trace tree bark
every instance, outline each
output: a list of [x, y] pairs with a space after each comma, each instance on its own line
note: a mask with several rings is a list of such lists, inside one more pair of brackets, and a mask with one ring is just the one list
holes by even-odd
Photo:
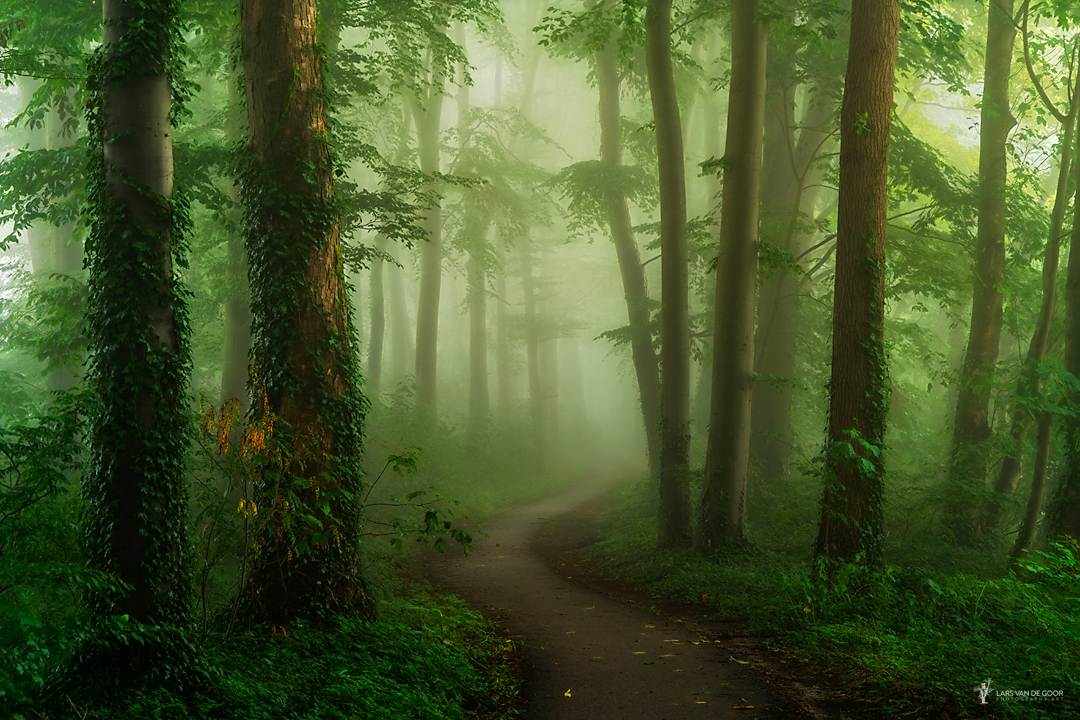
[[744, 533], [754, 355], [754, 316], [756, 281], [757, 244], [766, 82], [765, 77], [767, 26], [756, 19], [756, 0], [731, 0], [731, 35], [732, 51], [724, 177], [713, 335], [712, 393], [703, 497], [694, 550], [705, 553], [737, 548], [745, 543]]
[[980, 142], [978, 222], [974, 267], [972, 311], [969, 338], [961, 375], [954, 425], [949, 495], [952, 499], [946, 507], [946, 520], [956, 540], [966, 546], [978, 540], [977, 515], [987, 470], [987, 443], [992, 435], [989, 419], [989, 410], [1003, 318], [1003, 285], [1005, 278], [1005, 239], [1007, 163], [1006, 144], [1008, 134], [1015, 123], [1009, 108], [1009, 87], [1015, 32], [1013, 21], [1013, 0], [990, 0], [988, 7], [987, 46], [985, 56], [984, 89], [980, 120]]
[[[638, 386], [646, 438], [646, 446], [651, 478], [659, 480], [660, 438], [660, 382], [659, 363], [653, 346], [646, 276], [635, 237], [628, 204], [624, 193], [614, 188], [608, 195], [608, 224], [615, 247], [621, 275], [631, 335], [631, 353]], [[601, 160], [615, 171], [622, 163], [620, 92], [615, 44], [610, 42], [596, 57], [596, 79], [599, 96], [599, 115], [601, 134]]]
[[689, 391], [690, 387], [688, 289], [688, 254], [686, 236], [686, 199], [684, 161], [679, 110], [675, 89], [671, 51], [671, 0], [649, 0], [645, 16], [646, 59], [657, 146], [661, 214], [662, 294], [661, 324], [662, 350], [660, 493], [658, 543], [660, 547], [689, 547], [691, 540], [689, 489]]
[[260, 530], [254, 572], [253, 608], [257, 615], [279, 625], [301, 618], [326, 622], [329, 617], [370, 614], [371, 606], [360, 571], [359, 522], [360, 459], [365, 402], [360, 392], [341, 251], [326, 112], [322, 98], [322, 77], [315, 0], [243, 0], [241, 7], [242, 50], [250, 133], [251, 166], [241, 183], [244, 196], [255, 332], [253, 352], [256, 390], [254, 427], [268, 447], [268, 457], [255, 493], [260, 515], [267, 518]]
[[829, 416], [825, 454], [823, 508], [814, 555], [830, 561], [859, 562], [875, 565], [881, 561], [884, 520], [884, 437], [888, 411], [888, 368], [883, 339], [888, 156], [899, 23], [899, 0], [853, 0], [850, 41], [841, 119], [841, 149]]

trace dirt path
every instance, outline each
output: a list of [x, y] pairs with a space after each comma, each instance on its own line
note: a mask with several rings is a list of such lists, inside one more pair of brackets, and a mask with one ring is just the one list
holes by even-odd
[[[760, 677], [732, 658], [731, 650], [676, 621], [667, 620], [574, 583], [573, 564], [553, 560], [552, 555], [570, 548], [551, 539], [552, 520], [605, 494], [614, 484], [608, 480], [581, 485], [559, 496], [524, 506], [498, 517], [486, 524], [489, 537], [475, 540], [471, 557], [445, 556], [432, 560], [432, 578], [442, 587], [465, 598], [472, 606], [499, 620], [525, 649], [524, 719], [533, 720], [619, 719], [678, 720], [702, 718], [789, 718], [801, 715], [781, 710], [766, 691]], [[588, 531], [575, 524], [569, 534], [582, 534], [568, 543], [576, 548], [588, 543]]]

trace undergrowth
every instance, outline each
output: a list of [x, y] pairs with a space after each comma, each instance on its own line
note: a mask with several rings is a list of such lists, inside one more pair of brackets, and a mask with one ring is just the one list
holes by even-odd
[[1080, 553], [1075, 540], [1053, 545], [1045, 552], [1033, 553], [1019, 573], [969, 572], [922, 563], [871, 568], [844, 565], [830, 577], [810, 560], [808, 550], [802, 556], [762, 549], [764, 542], [748, 554], [708, 559], [655, 548], [655, 504], [650, 489], [642, 483], [623, 493], [606, 519], [605, 539], [593, 553], [620, 577], [643, 584], [659, 594], [697, 602], [716, 619], [745, 621], [750, 632], [771, 637], [776, 647], [803, 657], [813, 656], [839, 674], [856, 695], [889, 716], [904, 717], [933, 706], [946, 708], [947, 718], [986, 717], [1016, 719], [1080, 717]]
[[[189, 533], [196, 580], [192, 627], [181, 631], [191, 639], [209, 684], [188, 696], [137, 683], [84, 681], [77, 692], [57, 691], [59, 674], [92, 634], [93, 620], [79, 606], [86, 589], [116, 583], [110, 576], [86, 570], [78, 524], [85, 505], [77, 488], [85, 453], [82, 430], [92, 398], [58, 401], [50, 410], [28, 414], [25, 420], [0, 423], [0, 648], [0, 718], [78, 718], [213, 718], [255, 720], [262, 718], [440, 719], [514, 717], [517, 682], [511, 667], [515, 647], [484, 618], [455, 598], [440, 595], [415, 575], [415, 552], [385, 550], [390, 545], [376, 532], [365, 538], [365, 577], [376, 602], [375, 620], [333, 620], [321, 624], [297, 623], [285, 628], [249, 623], [236, 599], [246, 588], [245, 554], [257, 516], [246, 501], [247, 460], [231, 446], [227, 409], [204, 415], [217, 420], [203, 422], [189, 462], [192, 502]], [[431, 477], [419, 452], [409, 451], [397, 457], [398, 466], [385, 478], [388, 512], [396, 527], [390, 539], [417, 539], [460, 552], [454, 501], [432, 491], [410, 498], [421, 470]], [[480, 497], [480, 505], [498, 506], [505, 499]], [[482, 471], [483, 458], [473, 458], [473, 467]]]

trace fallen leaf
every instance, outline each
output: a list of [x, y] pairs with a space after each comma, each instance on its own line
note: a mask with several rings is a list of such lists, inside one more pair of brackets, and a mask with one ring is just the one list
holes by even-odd
[[744, 661], [740, 660], [737, 659], [732, 656], [729, 656], [729, 659], [736, 662], [744, 665], [748, 665], [749, 663], [748, 661]]
[[744, 705], [742, 706], [732, 706], [732, 709], [754, 709], [754, 705]]
[[564, 694], [565, 697], [570, 698], [571, 696], [571, 691], [569, 688]]

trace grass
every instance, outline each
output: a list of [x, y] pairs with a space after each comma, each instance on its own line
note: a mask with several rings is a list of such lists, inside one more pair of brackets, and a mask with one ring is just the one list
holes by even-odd
[[[1020, 574], [955, 569], [955, 565], [914, 563], [873, 570], [855, 566], [844, 567], [829, 581], [803, 552], [802, 556], [761, 547], [778, 544], [775, 538], [763, 541], [751, 554], [709, 559], [655, 548], [655, 503], [643, 483], [623, 493], [605, 521], [604, 539], [593, 555], [621, 577], [643, 584], [658, 594], [698, 602], [716, 619], [746, 621], [750, 632], [771, 637], [775, 647], [815, 659], [841, 678], [851, 692], [872, 704], [883, 717], [922, 716], [926, 708], [937, 707], [948, 717], [1080, 718], [1080, 555], [1074, 542], [1034, 557]], [[975, 688], [990, 679], [990, 706], [981, 705]], [[1051, 698], [1032, 699], [1031, 693], [1049, 693]]]

